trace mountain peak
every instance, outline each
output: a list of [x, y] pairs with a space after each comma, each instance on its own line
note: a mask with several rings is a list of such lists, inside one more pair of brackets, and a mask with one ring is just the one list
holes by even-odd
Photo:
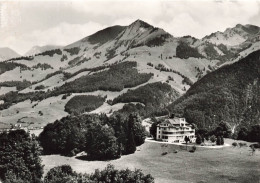
[[149, 28], [153, 28], [153, 26], [143, 21], [144, 20], [137, 19], [137, 20], [133, 22], [133, 23], [128, 26], [130, 27], [134, 27], [132, 26], [136, 27]]
[[0, 47], [0, 61], [6, 60], [12, 58], [19, 57], [20, 55], [16, 52], [10, 48], [6, 47], [2, 47], [1, 49]]
[[238, 28], [242, 28], [245, 27], [241, 24], [238, 24], [234, 27]]

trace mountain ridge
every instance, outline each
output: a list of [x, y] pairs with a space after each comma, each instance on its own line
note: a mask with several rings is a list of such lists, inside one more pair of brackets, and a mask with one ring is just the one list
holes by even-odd
[[10, 59], [15, 57], [19, 57], [21, 55], [19, 54], [10, 48], [6, 47], [2, 47], [1, 49], [0, 47], [0, 61], [2, 61]]
[[[117, 103], [111, 105], [110, 101], [130, 90], [134, 90], [138, 93], [145, 91], [149, 84], [156, 83], [166, 83], [176, 92], [176, 96], [181, 96], [197, 81], [201, 79], [205, 75], [217, 69], [224, 64], [235, 62], [240, 59], [239, 51], [243, 48], [236, 48], [223, 45], [218, 45], [188, 36], [178, 38], [174, 37], [162, 29], [153, 26], [139, 19], [128, 26], [114, 26], [106, 28], [66, 46], [45, 51], [32, 56], [26, 56], [14, 59], [4, 62], [5, 70], [0, 74], [1, 86], [7, 86], [4, 91], [0, 89], [0, 107], [2, 108], [0, 120], [9, 123], [14, 123], [26, 120], [25, 124], [29, 123], [34, 119], [39, 122], [32, 125], [38, 126], [47, 122], [52, 122], [69, 114], [63, 109], [67, 102], [76, 95], [99, 95], [104, 98], [106, 95], [105, 102], [101, 106], [93, 111], [100, 113], [104, 112], [108, 114], [116, 111], [125, 110], [148, 109], [148, 107], [142, 107], [134, 101], [127, 103]], [[123, 85], [117, 86], [120, 82], [115, 79], [115, 75], [133, 79], [133, 83], [138, 83], [138, 85]], [[110, 83], [103, 87], [98, 85], [98, 78], [102, 78], [103, 81], [115, 82], [115, 87]], [[248, 49], [242, 49], [245, 55], [255, 50], [244, 51]], [[56, 110], [48, 110], [50, 103]], [[79, 82], [85, 86], [80, 90]], [[135, 65], [129, 68], [129, 62]], [[73, 85], [77, 89], [71, 89]], [[139, 90], [138, 87], [145, 86]], [[89, 82], [94, 86], [90, 87]], [[143, 114], [148, 114], [144, 110]], [[37, 110], [39, 113], [32, 112]], [[15, 86], [19, 83], [19, 87]], [[31, 104], [27, 102], [31, 100]], [[5, 96], [2, 94], [9, 94]], [[112, 70], [115, 69], [113, 74]]]

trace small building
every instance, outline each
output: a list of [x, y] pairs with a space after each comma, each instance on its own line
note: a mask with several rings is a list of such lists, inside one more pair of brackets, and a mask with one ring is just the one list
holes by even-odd
[[192, 125], [186, 122], [185, 118], [182, 118], [174, 117], [172, 118], [168, 118], [166, 119], [161, 123], [157, 125], [157, 132], [156, 139], [159, 140], [166, 142], [177, 143], [184, 143], [185, 141], [185, 136], [188, 137], [191, 142], [195, 142], [195, 129], [192, 128]]

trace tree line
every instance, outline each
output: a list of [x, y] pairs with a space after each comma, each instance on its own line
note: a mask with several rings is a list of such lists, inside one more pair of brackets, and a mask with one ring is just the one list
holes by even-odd
[[60, 154], [68, 156], [72, 156], [84, 150], [87, 154], [86, 158], [92, 160], [104, 160], [120, 158], [122, 155], [134, 153], [136, 149], [136, 146], [143, 144], [146, 136], [146, 132], [144, 128], [141, 124], [141, 120], [138, 114], [130, 114], [129, 116], [119, 115], [114, 115], [108, 118], [105, 114], [99, 115], [95, 114], [85, 115], [75, 116], [69, 116], [56, 121], [53, 123], [47, 125], [39, 136], [39, 140], [45, 154]]
[[70, 166], [71, 165], [63, 165], [55, 167], [51, 169], [47, 172], [45, 177], [43, 179], [43, 166], [41, 162], [40, 156], [42, 152], [42, 148], [40, 146], [36, 137], [23, 130], [17, 130], [13, 131], [0, 133], [0, 181], [7, 183], [72, 183], [70, 182], [79, 183], [97, 183], [101, 182], [106, 183], [112, 182], [117, 183], [125, 182], [126, 183], [130, 183], [134, 182], [139, 183], [154, 183], [154, 178], [150, 174], [144, 175], [141, 170], [137, 169], [133, 171], [128, 169], [123, 170], [119, 170], [115, 169], [113, 165], [109, 165], [103, 170], [96, 169], [94, 173], [90, 174], [82, 174], [74, 172]]

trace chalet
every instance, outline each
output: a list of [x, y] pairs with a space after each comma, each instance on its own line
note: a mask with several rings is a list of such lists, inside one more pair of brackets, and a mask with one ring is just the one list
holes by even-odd
[[159, 140], [166, 142], [177, 143], [181, 143], [185, 142], [185, 136], [188, 137], [191, 142], [194, 142], [195, 140], [195, 129], [192, 128], [192, 125], [186, 122], [185, 118], [171, 117], [173, 118], [168, 118], [166, 119], [161, 123], [157, 125], [157, 135], [156, 139]]

